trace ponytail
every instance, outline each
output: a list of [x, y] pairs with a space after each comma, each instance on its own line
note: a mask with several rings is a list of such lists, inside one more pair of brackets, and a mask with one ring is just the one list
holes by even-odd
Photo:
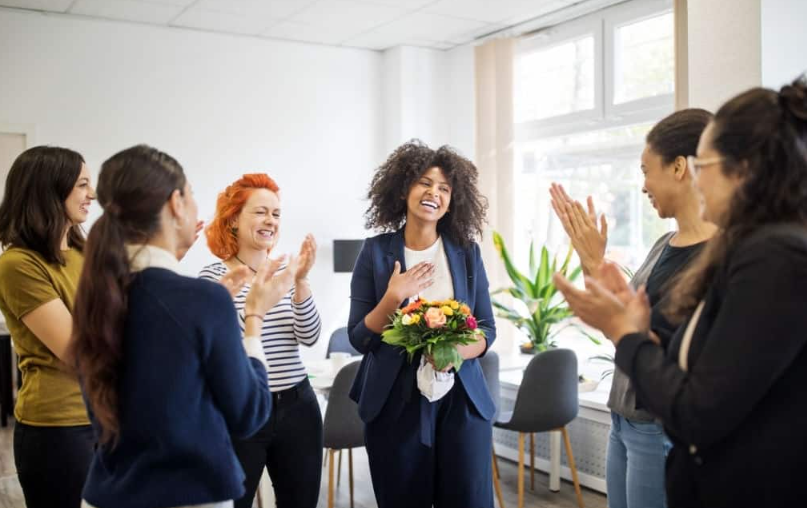
[[124, 326], [128, 310], [127, 305], [128, 288], [132, 278], [126, 244], [145, 243], [159, 231], [161, 211], [173, 190], [184, 188], [185, 177], [181, 167], [173, 158], [151, 147], [139, 145], [114, 155], [102, 165], [97, 191], [98, 199], [105, 212], [91, 229], [84, 250], [85, 259], [73, 311], [73, 357], [91, 409], [101, 430], [100, 441], [102, 445], [115, 446], [119, 435], [119, 378], [124, 359]]

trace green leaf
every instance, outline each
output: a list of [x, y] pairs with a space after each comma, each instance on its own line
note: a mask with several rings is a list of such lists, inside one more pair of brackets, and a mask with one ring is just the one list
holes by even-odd
[[519, 271], [515, 267], [512, 262], [503, 241], [501, 235], [494, 231], [493, 236], [494, 244], [504, 263], [506, 271], [508, 275], [515, 285], [517, 287], [529, 295], [533, 294], [532, 282]]
[[549, 278], [551, 277], [549, 261], [549, 255], [548, 251], [546, 247], [542, 247], [541, 256], [541, 260], [537, 277], [535, 281], [535, 287], [539, 288], [545, 285], [549, 282]]
[[534, 249], [534, 241], [531, 241], [529, 251], [529, 261], [530, 277], [534, 277], [537, 272], [535, 260]]
[[432, 350], [432, 357], [435, 369], [439, 371], [443, 370], [447, 367], [452, 364], [457, 371], [460, 369], [463, 361], [456, 348], [454, 345], [447, 342], [441, 342], [434, 346]]

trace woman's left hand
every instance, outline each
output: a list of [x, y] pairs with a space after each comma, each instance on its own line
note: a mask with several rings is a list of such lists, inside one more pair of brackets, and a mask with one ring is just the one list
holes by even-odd
[[295, 276], [295, 281], [299, 282], [305, 280], [314, 264], [316, 259], [316, 253], [317, 245], [312, 234], [307, 234], [302, 244], [298, 258], [298, 267]]
[[553, 277], [553, 281], [564, 296], [574, 314], [587, 324], [602, 331], [615, 345], [627, 334], [647, 331], [649, 327], [650, 306], [644, 288], [629, 295], [622, 294], [618, 296], [608, 289], [600, 282], [590, 277], [586, 277], [586, 290], [581, 290], [573, 286], [571, 282], [557, 272]]
[[[194, 243], [199, 239], [200, 234], [204, 227], [204, 220], [199, 220], [196, 225], [195, 230], [195, 234], [193, 242]], [[186, 248], [188, 249], [183, 249], [178, 252], [178, 259], [180, 262], [191, 248]]]

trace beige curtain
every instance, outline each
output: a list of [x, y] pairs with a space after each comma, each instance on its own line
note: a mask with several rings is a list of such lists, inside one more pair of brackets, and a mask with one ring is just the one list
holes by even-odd
[[[513, 107], [513, 70], [515, 39], [508, 38], [492, 40], [475, 48], [476, 134], [476, 162], [480, 172], [480, 188], [489, 201], [488, 228], [483, 238], [482, 249], [483, 258], [490, 281], [491, 290], [507, 285], [508, 279], [501, 261], [493, 246], [491, 230], [501, 233], [507, 245], [512, 245], [514, 236], [513, 217], [513, 172], [514, 130]], [[498, 336], [496, 349], [505, 354], [514, 350], [513, 329], [505, 320], [497, 320]]]

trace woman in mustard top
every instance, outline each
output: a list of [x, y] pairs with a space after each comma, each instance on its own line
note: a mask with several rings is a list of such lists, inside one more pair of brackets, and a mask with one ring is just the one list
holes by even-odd
[[14, 456], [18, 476], [28, 508], [50, 507], [79, 508], [81, 501], [81, 492], [92, 456], [94, 439], [72, 363], [66, 356], [72, 332], [71, 312], [83, 261], [84, 236], [80, 226], [87, 218], [89, 205], [95, 197], [88, 170], [81, 155], [69, 149], [42, 146], [28, 149], [15, 160], [8, 175], [0, 211], [0, 246], [5, 250], [0, 257], [0, 306], [20, 361], [22, 384], [15, 407]]

